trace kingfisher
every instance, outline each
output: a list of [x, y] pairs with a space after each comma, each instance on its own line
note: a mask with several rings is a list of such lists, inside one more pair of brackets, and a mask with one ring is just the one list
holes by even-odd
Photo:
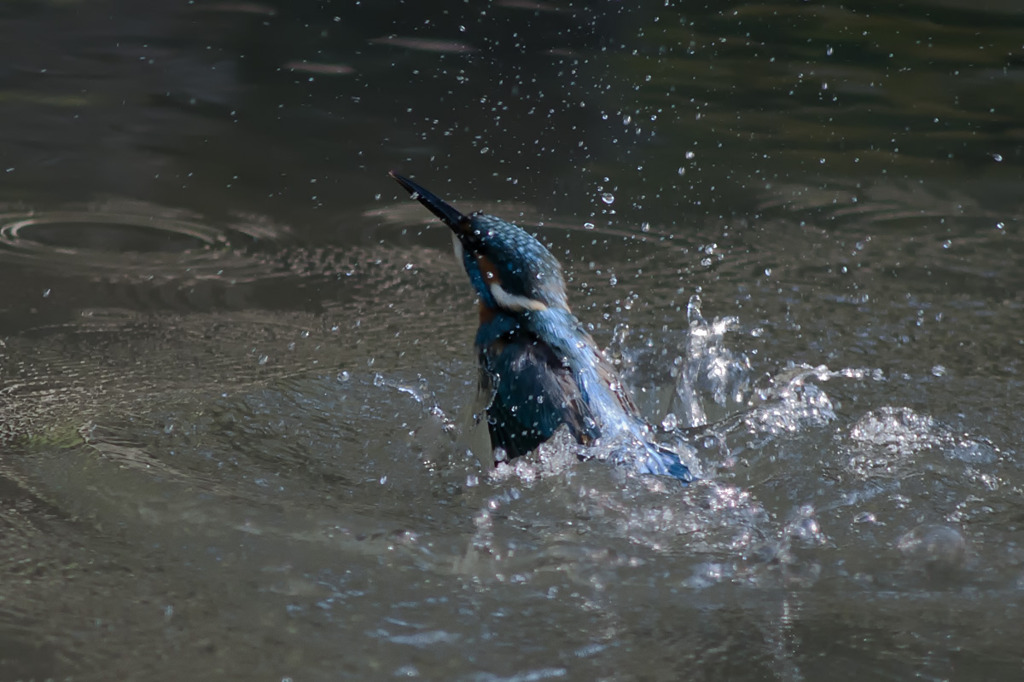
[[551, 438], [563, 424], [581, 446], [612, 445], [608, 457], [619, 464], [632, 465], [639, 473], [670, 476], [689, 484], [695, 477], [676, 451], [654, 440], [654, 429], [644, 420], [619, 375], [569, 307], [561, 263], [540, 241], [518, 226], [497, 217], [479, 212], [465, 215], [410, 179], [391, 171], [389, 175], [451, 229], [456, 258], [461, 262], [479, 298], [479, 327], [475, 338], [489, 434], [496, 464], [529, 453]]

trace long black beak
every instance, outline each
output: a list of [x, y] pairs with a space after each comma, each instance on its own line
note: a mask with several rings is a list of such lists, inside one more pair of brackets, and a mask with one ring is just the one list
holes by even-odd
[[389, 175], [408, 191], [413, 199], [416, 199], [435, 215], [441, 219], [458, 234], [466, 234], [470, 224], [470, 219], [432, 193], [405, 177], [393, 171], [389, 171]]

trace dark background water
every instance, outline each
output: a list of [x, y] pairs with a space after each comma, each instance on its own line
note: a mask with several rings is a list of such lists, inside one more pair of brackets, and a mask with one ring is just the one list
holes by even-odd
[[[7, 679], [713, 679], [1018, 679], [1024, 662], [1024, 471], [1019, 461], [1024, 316], [1022, 219], [1024, 16], [1016, 2], [793, 3], [535, 2], [97, 2], [6, 2], [0, 13], [0, 204], [0, 677]], [[593, 462], [579, 464], [559, 446], [497, 475], [465, 452], [464, 411], [475, 391], [473, 298], [440, 227], [385, 176], [394, 167], [463, 207], [498, 213], [541, 235], [566, 265], [575, 311], [613, 351], [651, 420], [710, 426], [697, 441], [706, 479], [688, 489]]]

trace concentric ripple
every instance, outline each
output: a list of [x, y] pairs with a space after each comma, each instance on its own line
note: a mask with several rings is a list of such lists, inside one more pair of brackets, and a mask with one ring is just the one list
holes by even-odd
[[6, 223], [0, 229], [0, 239], [4, 245], [26, 251], [76, 253], [87, 251], [109, 251], [112, 246], [119, 251], [143, 253], [150, 252], [187, 252], [225, 242], [226, 238], [210, 228], [197, 223], [164, 219], [151, 220], [145, 225], [139, 217], [113, 214], [93, 214], [78, 212], [55, 212], [47, 214], [32, 215]]
[[268, 274], [266, 262], [245, 252], [255, 238], [267, 238], [266, 227], [261, 225], [252, 232], [243, 225], [220, 229], [203, 223], [197, 218], [151, 206], [133, 206], [128, 210], [114, 208], [18, 212], [0, 215], [0, 263], [30, 262], [33, 266], [57, 271], [62, 274], [89, 274], [125, 279], [203, 279], [215, 277], [249, 280]]

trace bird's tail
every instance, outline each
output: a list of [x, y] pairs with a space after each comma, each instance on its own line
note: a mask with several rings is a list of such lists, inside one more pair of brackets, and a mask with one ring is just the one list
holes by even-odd
[[605, 456], [620, 465], [633, 467], [638, 473], [673, 477], [686, 485], [699, 478], [684, 461], [685, 452], [695, 453], [692, 447], [682, 442], [670, 445], [653, 441], [650, 433], [639, 434], [634, 433], [629, 435], [622, 434], [603, 447], [610, 447]]
[[669, 476], [673, 477], [687, 484], [693, 481], [697, 478], [683, 461], [680, 454], [667, 446], [662, 444], [645, 442], [644, 452], [637, 457], [636, 462], [637, 469], [640, 473]]

